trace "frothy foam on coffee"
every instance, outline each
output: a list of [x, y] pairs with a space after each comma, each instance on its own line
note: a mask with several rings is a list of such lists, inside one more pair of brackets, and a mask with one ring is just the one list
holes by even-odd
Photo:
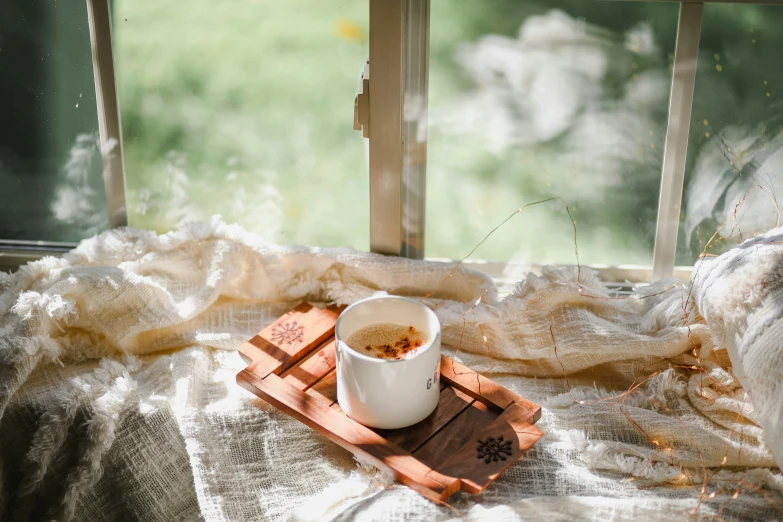
[[347, 340], [348, 346], [359, 353], [382, 359], [402, 359], [415, 353], [428, 343], [428, 338], [424, 333], [412, 326], [393, 323], [377, 323], [362, 328], [353, 333]]

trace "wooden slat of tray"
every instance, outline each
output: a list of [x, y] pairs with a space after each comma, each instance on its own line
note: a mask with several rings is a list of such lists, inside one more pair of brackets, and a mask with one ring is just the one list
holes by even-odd
[[275, 406], [319, 432], [338, 444], [363, 457], [377, 467], [393, 474], [402, 482], [430, 498], [434, 500], [445, 498], [459, 489], [459, 479], [443, 476], [420, 462], [403, 449], [389, 442], [370, 429], [352, 420], [340, 411], [324, 406], [320, 402], [286, 383], [273, 373], [262, 379], [248, 370], [244, 370], [238, 374], [238, 381]]
[[469, 441], [474, 439], [475, 435], [494, 421], [498, 417], [498, 413], [476, 401], [472, 401], [465, 409], [452, 419], [450, 423], [434, 435], [413, 454], [416, 458], [433, 468], [445, 460]]
[[311, 356], [286, 371], [283, 375], [284, 380], [299, 389], [304, 390], [312, 386], [335, 368], [335, 344], [333, 338], [311, 352]]
[[328, 407], [337, 402], [336, 391], [336, 370], [333, 369], [323, 377], [323, 378], [305, 392], [307, 395], [317, 398]]
[[[502, 454], [497, 459], [477, 458], [477, 449], [469, 440], [485, 441], [492, 439], [501, 443], [510, 442], [511, 453], [521, 455], [531, 447], [543, 436], [542, 432], [530, 424], [532, 415], [530, 411], [516, 404], [512, 404], [489, 425], [484, 424], [483, 429], [466, 440], [465, 444], [444, 461], [440, 462], [434, 466], [442, 474], [461, 478], [461, 490], [476, 494], [482, 491], [504, 471], [518, 459], [504, 458], [508, 455]], [[480, 464], [476, 466], [476, 459]]]
[[441, 429], [448, 424], [458, 415], [473, 402], [472, 398], [446, 384], [440, 394], [439, 403], [436, 411], [424, 420], [407, 429], [389, 430], [378, 431], [388, 440], [413, 453]]
[[263, 378], [270, 373], [279, 374], [319, 345], [334, 335], [334, 328], [337, 318], [344, 307], [331, 306], [325, 309], [320, 309], [308, 303], [302, 303], [267, 327], [241, 347], [239, 351], [251, 371]]
[[531, 411], [534, 415], [534, 422], [539, 421], [541, 414], [541, 407], [529, 401], [455, 361], [442, 355], [441, 370], [442, 378], [450, 382], [452, 386], [469, 395], [485, 405], [502, 411], [513, 403], [517, 404]]
[[531, 425], [542, 415], [540, 407], [447, 357], [441, 359], [441, 397], [437, 408], [427, 419], [413, 426], [397, 430], [373, 430], [350, 419], [336, 403], [334, 327], [342, 307], [317, 308], [304, 302], [262, 331], [239, 349], [248, 366], [236, 376], [240, 385], [354, 453], [361, 456], [433, 501], [440, 502], [458, 490], [478, 494], [525, 453], [544, 434]]

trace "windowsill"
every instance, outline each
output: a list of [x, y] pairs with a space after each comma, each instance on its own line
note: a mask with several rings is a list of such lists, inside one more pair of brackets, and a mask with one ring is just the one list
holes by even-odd
[[[523, 278], [526, 273], [532, 272], [537, 274], [541, 273], [542, 264], [524, 264], [507, 263], [479, 260], [464, 260], [463, 265], [469, 268], [483, 272], [490, 276], [500, 286], [504, 284], [514, 284]], [[652, 267], [641, 265], [615, 265], [597, 264], [589, 265], [585, 264], [581, 266], [596, 271], [600, 280], [609, 283], [647, 283], [652, 281]], [[675, 266], [673, 277], [685, 283], [690, 282], [693, 266]], [[427, 258], [428, 261], [451, 263], [456, 261], [443, 258]], [[558, 264], [554, 266], [570, 266], [574, 264]]]
[[[19, 242], [0, 242], [0, 271], [14, 271], [25, 264], [49, 256], [59, 257], [76, 246], [76, 244], [21, 241]], [[542, 265], [538, 264], [527, 265], [480, 260], [466, 260], [462, 262], [465, 267], [483, 272], [494, 280], [501, 294], [510, 293], [518, 282], [529, 272], [540, 274]], [[599, 279], [610, 284], [618, 284], [618, 290], [622, 292], [628, 287], [628, 283], [646, 283], [652, 280], [652, 267], [640, 265], [582, 265], [598, 272]], [[693, 266], [675, 266], [673, 278], [689, 283]], [[455, 264], [457, 260], [442, 258], [426, 258], [427, 261]]]

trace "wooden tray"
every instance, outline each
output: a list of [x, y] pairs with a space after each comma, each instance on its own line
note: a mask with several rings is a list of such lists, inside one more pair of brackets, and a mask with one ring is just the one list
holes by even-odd
[[241, 347], [240, 352], [249, 366], [237, 375], [238, 384], [380, 469], [390, 472], [398, 480], [438, 504], [458, 490], [479, 494], [522, 455], [544, 434], [532, 425], [540, 418], [541, 408], [445, 356], [441, 360], [441, 394], [437, 409], [425, 420], [411, 427], [394, 430], [378, 430], [365, 427], [347, 416], [336, 401], [334, 328], [342, 307], [318, 308], [303, 302], [266, 328]]

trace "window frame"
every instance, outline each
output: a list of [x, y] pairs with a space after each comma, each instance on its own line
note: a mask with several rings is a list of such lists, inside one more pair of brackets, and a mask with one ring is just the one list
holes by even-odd
[[[89, 28], [99, 130], [99, 141], [103, 166], [104, 188], [106, 192], [107, 209], [110, 228], [128, 225], [126, 204], [125, 185], [119, 105], [117, 96], [112, 43], [111, 11], [108, 0], [86, 0]], [[48, 256], [58, 257], [75, 247], [78, 243], [68, 242], [12, 240], [0, 240], [0, 270], [15, 270], [27, 263]]]
[[111, 12], [108, 0], [86, 0], [88, 17], [99, 128], [99, 140], [103, 162], [103, 174], [110, 228], [128, 225], [123, 156], [123, 146], [118, 97], [117, 93], [112, 40]]
[[[781, 0], [677, 0], [679, 11], [663, 158], [652, 267], [623, 265], [591, 265], [605, 281], [622, 281], [647, 282], [669, 278], [675, 278], [688, 282], [693, 266], [675, 266], [675, 259], [685, 176], [685, 170], [704, 3], [771, 4], [783, 4]], [[397, 178], [385, 183], [377, 183], [377, 192], [370, 197], [386, 201], [400, 201], [401, 210], [377, 216], [371, 229], [371, 246], [374, 237], [393, 238], [390, 229], [398, 229], [402, 237], [415, 236], [423, 253], [424, 247], [424, 219], [414, 222], [403, 217], [417, 212], [406, 199], [400, 197], [401, 187], [406, 186], [405, 167], [397, 171]], [[424, 41], [429, 42], [429, 0], [370, 0], [370, 65], [375, 76], [377, 71], [395, 70], [396, 62], [388, 60], [386, 53], [373, 52], [373, 44], [386, 45], [387, 39], [373, 41], [373, 31], [389, 31], [379, 16], [373, 24], [373, 8], [379, 11], [393, 9], [389, 4], [397, 4], [403, 12], [403, 18], [419, 16], [426, 23]], [[492, 276], [497, 277], [510, 267], [507, 263], [475, 262], [470, 265], [482, 269]], [[406, 33], [407, 25], [400, 28], [392, 24], [392, 29], [401, 31], [402, 46], [409, 45], [426, 54], [428, 47]], [[395, 135], [376, 138], [376, 155], [387, 139], [402, 144], [409, 138], [402, 132]], [[371, 159], [370, 167], [370, 178], [389, 178], [389, 171], [374, 166]], [[406, 256], [406, 246], [403, 240], [395, 252], [384, 242], [384, 249], [375, 251]], [[426, 169], [422, 168], [416, 181], [423, 194], [426, 181]], [[385, 96], [376, 92], [370, 81], [371, 107], [369, 121], [372, 121], [373, 95]], [[376, 105], [394, 103], [397, 99], [375, 100]], [[404, 114], [406, 99], [401, 98], [399, 111]], [[418, 61], [420, 67], [427, 67], [428, 56]], [[372, 132], [369, 137], [371, 158], [374, 148]], [[657, 2], [670, 0], [619, 0]], [[399, 53], [406, 56], [411, 53], [402, 48]], [[422, 154], [426, 158], [426, 140]], [[417, 71], [426, 78], [427, 71]], [[411, 225], [418, 225], [418, 229], [411, 231]], [[418, 10], [416, 3], [426, 7]], [[371, 204], [371, 216], [374, 211]]]
[[[364, 122], [363, 131], [369, 142], [370, 216], [370, 252], [420, 259], [424, 257], [426, 190], [426, 122], [429, 64], [430, 0], [370, 0], [369, 62], [373, 76], [364, 75], [366, 112], [354, 120]], [[687, 281], [693, 267], [674, 265], [678, 232], [703, 9], [704, 3], [783, 4], [783, 0], [674, 0], [680, 4], [661, 178], [659, 203], [652, 266], [618, 265], [591, 265], [604, 280], [645, 282], [672, 277]], [[110, 0], [86, 0], [92, 53], [105, 188], [110, 228], [128, 224], [120, 117], [113, 58]], [[0, 240], [0, 270], [15, 269], [23, 264], [48, 255], [58, 256], [74, 247], [75, 243]], [[468, 266], [485, 272], [494, 278], [502, 278], [509, 268], [507, 263], [470, 260]], [[512, 268], [538, 270], [538, 265]], [[433, 261], [455, 262], [451, 260], [429, 258]], [[618, 0], [623, 1], [670, 1], [666, 0]]]

